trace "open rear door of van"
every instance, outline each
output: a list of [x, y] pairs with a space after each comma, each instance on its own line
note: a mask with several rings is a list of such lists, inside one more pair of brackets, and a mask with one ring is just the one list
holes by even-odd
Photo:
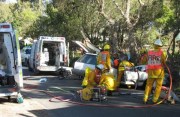
[[17, 96], [17, 102], [22, 103], [23, 101], [23, 99], [20, 93], [21, 88], [23, 88], [23, 76], [22, 69], [21, 58], [19, 42], [18, 38], [16, 36], [13, 26], [9, 23], [0, 23], [0, 50], [2, 50], [0, 53], [0, 97], [3, 96], [7, 96], [9, 100], [11, 96]]

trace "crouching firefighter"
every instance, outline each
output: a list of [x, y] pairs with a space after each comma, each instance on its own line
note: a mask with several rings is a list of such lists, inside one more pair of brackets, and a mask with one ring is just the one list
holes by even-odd
[[99, 96], [100, 96], [100, 93], [105, 96], [105, 92], [104, 91], [104, 95], [102, 91], [106, 90], [104, 87], [104, 90], [102, 86], [102, 88], [98, 86], [99, 84], [102, 73], [103, 73], [104, 65], [100, 64], [99, 65], [98, 64], [94, 70], [91, 70], [91, 69], [87, 67], [85, 71], [85, 76], [82, 82], [82, 85], [83, 89], [79, 91], [81, 99], [82, 100], [91, 101], [89, 100], [95, 99], [99, 101], [100, 100], [101, 100]]
[[147, 64], [147, 69], [148, 77], [144, 94], [144, 98], [143, 100], [145, 105], [147, 103], [149, 95], [150, 95], [154, 82], [156, 83], [155, 91], [153, 95], [153, 100], [152, 98], [153, 103], [157, 103], [158, 100], [161, 92], [161, 89], [164, 77], [165, 77], [164, 68], [167, 56], [166, 56], [165, 52], [162, 51], [161, 48], [163, 45], [160, 39], [157, 39], [154, 43], [154, 48], [153, 50], [149, 50], [147, 54], [141, 59], [141, 63], [143, 64], [143, 63]]
[[90, 70], [88, 67], [86, 70], [85, 76], [82, 83], [83, 89], [79, 91], [81, 99], [84, 100], [88, 101], [90, 100], [94, 100], [101, 101], [106, 100], [106, 97], [107, 91], [113, 91], [115, 88], [115, 83], [113, 74], [107, 73], [107, 72], [102, 69], [104, 69], [104, 65], [100, 64], [96, 66], [95, 70]]

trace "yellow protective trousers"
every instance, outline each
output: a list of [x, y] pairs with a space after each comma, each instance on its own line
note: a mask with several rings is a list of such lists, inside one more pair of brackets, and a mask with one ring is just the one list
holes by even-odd
[[147, 81], [145, 90], [144, 95], [144, 102], [147, 102], [149, 96], [151, 92], [153, 85], [154, 82], [156, 82], [156, 86], [155, 91], [153, 96], [153, 100], [152, 100], [155, 104], [158, 100], [161, 92], [162, 82], [163, 84], [163, 78], [148, 78]]

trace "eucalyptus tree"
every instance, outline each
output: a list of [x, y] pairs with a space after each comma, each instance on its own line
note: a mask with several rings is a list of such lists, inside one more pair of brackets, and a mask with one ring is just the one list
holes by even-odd
[[64, 0], [53, 0], [52, 4], [48, 4], [45, 15], [40, 17], [29, 31], [29, 33], [33, 34], [38, 35], [38, 33], [42, 35], [42, 34], [51, 35], [65, 36], [68, 41], [73, 40], [83, 40], [83, 38], [88, 38], [92, 43], [96, 45], [99, 41], [101, 37], [100, 33], [106, 25], [105, 26], [105, 21], [103, 17], [99, 15], [96, 2], [92, 0], [88, 1], [82, 0], [75, 0], [77, 1], [69, 0], [70, 1]]
[[19, 1], [18, 3], [13, 5], [13, 6], [10, 7], [12, 13], [13, 19], [13, 21], [12, 22], [18, 31], [20, 36], [25, 37], [30, 35], [26, 35], [26, 33], [29, 28], [38, 18], [40, 14], [40, 12], [36, 9], [38, 8], [32, 7], [32, 6], [30, 2], [21, 2]]
[[[147, 25], [148, 27], [148, 23], [154, 22], [155, 17], [158, 16], [158, 13], [161, 12], [163, 1], [161, 0], [120, 0], [122, 1], [114, 0], [96, 0], [99, 6], [99, 13], [108, 21], [107, 25], [110, 25], [110, 27], [119, 27], [118, 25], [121, 24], [120, 27], [120, 29], [116, 30], [118, 29], [114, 28], [114, 30], [112, 33], [116, 31], [121, 31], [121, 41], [120, 41], [124, 47], [129, 48], [132, 53], [136, 53], [136, 51], [138, 48], [137, 38], [135, 34], [139, 29], [139, 25], [143, 26]], [[116, 39], [112, 41], [117, 41], [119, 37], [115, 36], [116, 37], [110, 37], [114, 39]], [[148, 14], [147, 16], [145, 15]], [[113, 36], [115, 35], [114, 33]], [[141, 25], [140, 23], [141, 21]]]
[[60, 22], [62, 30], [61, 32], [64, 32], [65, 36], [70, 38], [71, 39], [81, 40], [86, 39], [88, 38], [94, 45], [98, 44], [101, 37], [100, 33], [104, 25], [104, 18], [98, 14], [100, 13], [97, 12], [98, 8], [96, 2], [93, 0], [86, 1], [84, 0], [79, 0], [73, 1], [75, 0], [66, 1], [60, 0], [62, 1], [56, 1], [57, 8], [59, 12], [59, 14], [63, 14], [65, 20], [64, 21], [60, 21], [60, 19], [58, 19]]
[[[180, 6], [179, 8], [180, 4], [180, 1], [178, 0], [170, 0], [168, 6], [169, 6], [169, 10], [170, 8], [172, 13], [171, 17], [169, 17], [169, 20], [164, 24], [166, 24], [164, 28], [165, 31], [168, 35], [169, 33], [173, 35], [168, 38], [171, 39], [170, 42], [168, 50], [168, 53], [170, 53], [170, 49], [172, 46], [172, 54], [174, 57], [175, 51], [175, 46], [176, 44], [175, 39], [178, 34], [179, 32], [180, 34]], [[167, 17], [169, 16], [171, 15], [167, 15]]]

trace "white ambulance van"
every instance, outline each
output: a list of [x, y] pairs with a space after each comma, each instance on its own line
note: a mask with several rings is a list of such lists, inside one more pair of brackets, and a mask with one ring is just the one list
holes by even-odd
[[36, 73], [48, 71], [56, 72], [57, 71], [62, 67], [64, 68], [68, 68], [69, 60], [66, 43], [65, 37], [54, 37], [44, 36], [40, 36], [38, 40], [33, 43], [33, 46], [31, 52], [30, 58], [29, 60], [31, 65], [30, 68]]
[[19, 45], [19, 41], [16, 37], [15, 32], [11, 24], [9, 23], [0, 23], [0, 97], [5, 96], [7, 96], [10, 101], [12, 95], [13, 96], [17, 96], [17, 101], [20, 100], [18, 101], [22, 102], [22, 98], [20, 93], [20, 89], [23, 88], [23, 77], [21, 61], [20, 49]]

